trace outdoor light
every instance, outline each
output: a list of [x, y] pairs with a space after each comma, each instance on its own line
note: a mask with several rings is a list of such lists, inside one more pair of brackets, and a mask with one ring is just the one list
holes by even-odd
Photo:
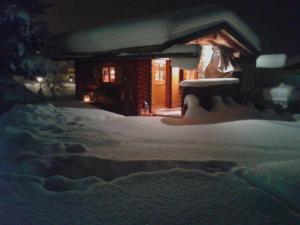
[[43, 81], [43, 77], [39, 76], [36, 77], [37, 82], [41, 83]]
[[72, 77], [71, 79], [70, 77], [69, 82], [71, 82], [72, 84], [73, 80]]
[[39, 76], [37, 76], [36, 79], [40, 86], [38, 93], [42, 95], [43, 95], [42, 84], [43, 79], [44, 81], [43, 77]]
[[89, 94], [85, 95], [84, 94], [83, 100], [86, 104], [87, 103], [91, 102], [91, 99]]

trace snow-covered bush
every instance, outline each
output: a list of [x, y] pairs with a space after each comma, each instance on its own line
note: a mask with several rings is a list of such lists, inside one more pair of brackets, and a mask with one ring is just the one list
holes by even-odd
[[44, 75], [53, 69], [50, 65], [50, 61], [43, 56], [42, 52], [46, 52], [46, 48], [50, 42], [50, 34], [47, 30], [45, 23], [38, 20], [38, 15], [45, 13], [45, 11], [50, 5], [44, 1], [36, 0], [11, 0], [9, 1], [1, 1], [0, 8], [0, 50], [0, 111], [4, 111], [8, 104], [13, 104], [25, 102], [33, 102], [40, 98], [26, 90], [21, 84], [15, 82], [12, 78], [14, 74], [18, 74], [27, 78], [32, 78], [38, 75]]

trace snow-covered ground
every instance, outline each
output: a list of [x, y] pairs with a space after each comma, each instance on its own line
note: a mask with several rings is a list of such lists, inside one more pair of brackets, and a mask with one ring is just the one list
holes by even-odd
[[229, 99], [223, 101], [216, 96], [213, 112], [205, 112], [201, 109], [193, 109], [201, 113], [195, 118], [195, 111], [184, 119], [153, 117], [126, 117], [96, 109], [55, 108], [52, 104], [16, 106], [10, 111], [0, 116], [0, 211], [1, 225], [76, 224], [80, 225], [89, 224], [118, 224], [122, 225], [147, 224], [204, 224], [209, 225], [300, 224], [300, 141], [299, 137], [300, 123], [286, 120], [289, 116], [279, 117], [270, 112], [261, 114], [251, 109], [237, 105]]

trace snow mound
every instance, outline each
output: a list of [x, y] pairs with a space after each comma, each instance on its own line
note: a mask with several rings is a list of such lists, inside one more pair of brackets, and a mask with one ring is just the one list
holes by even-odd
[[287, 205], [293, 210], [298, 213], [300, 213], [300, 165], [300, 159], [287, 161], [267, 163], [250, 168], [246, 169], [240, 169], [235, 171], [236, 174], [243, 179], [244, 179], [252, 185], [261, 189], [275, 197], [279, 199]]
[[[32, 92], [21, 84], [12, 79], [6, 79], [0, 78], [0, 111], [1, 113], [1, 107], [5, 106], [7, 104], [13, 104], [24, 103], [37, 102], [41, 100], [41, 96], [38, 95]], [[4, 103], [3, 106], [1, 103]]]
[[[261, 191], [250, 186], [242, 180], [230, 174], [216, 174], [212, 175], [198, 171], [180, 170], [173, 170], [148, 173], [142, 173], [116, 180], [105, 184], [95, 179], [84, 181], [92, 185], [86, 189], [81, 189], [80, 182], [75, 181], [58, 176], [46, 180], [29, 177], [22, 177], [14, 175], [0, 175], [0, 204], [1, 208], [0, 215], [2, 224], [16, 224], [20, 225], [31, 224], [41, 224], [45, 225], [60, 224], [72, 224], [76, 225], [89, 224], [101, 225], [106, 224], [122, 225], [155, 224], [170, 224], [174, 225], [191, 224], [201, 224], [218, 225], [222, 224], [267, 225], [299, 224], [299, 216], [291, 212], [284, 204]], [[70, 190], [65, 192], [61, 190]]]
[[187, 95], [184, 100], [184, 104], [187, 105], [187, 110], [183, 118], [187, 120], [193, 121], [197, 121], [205, 123], [214, 123], [230, 121], [238, 120], [251, 119], [261, 119], [274, 120], [293, 121], [297, 120], [297, 115], [294, 116], [287, 113], [283, 114], [279, 114], [275, 111], [271, 109], [268, 109], [260, 113], [253, 105], [244, 106], [237, 103], [230, 97], [223, 98], [220, 96], [216, 96], [212, 97], [212, 106], [210, 111], [205, 110], [204, 108], [199, 105], [199, 100], [196, 96], [192, 95]]
[[199, 105], [199, 100], [196, 96], [192, 95], [187, 95], [184, 100], [184, 104], [188, 107], [186, 112], [185, 113], [184, 117], [185, 119], [198, 120], [208, 120], [211, 118], [211, 114]]
[[104, 182], [103, 181], [97, 177], [89, 177], [81, 179], [75, 180], [70, 179], [62, 176], [56, 175], [58, 176], [53, 176], [46, 179], [45, 180], [44, 187], [49, 191], [57, 192], [76, 191], [85, 191], [91, 186], [95, 184], [99, 184]]
[[184, 100], [184, 104], [187, 105], [187, 110], [184, 116], [184, 119], [195, 121], [205, 122], [212, 123], [223, 122], [233, 120], [246, 119], [258, 117], [259, 113], [254, 107], [247, 107], [240, 105], [234, 101], [231, 97], [224, 98], [224, 99], [220, 96], [214, 96], [212, 99], [212, 106], [211, 111], [208, 111], [199, 105], [199, 100], [196, 96], [192, 95], [187, 95]]
[[87, 120], [95, 121], [99, 121], [107, 119], [113, 119], [124, 118], [124, 116], [119, 114], [114, 113], [99, 109], [89, 109], [71, 108], [66, 107], [61, 109], [63, 110], [63, 111], [71, 114], [75, 116], [76, 116], [77, 122], [79, 119], [79, 121], [83, 118]]
[[[26, 105], [16, 105], [11, 110], [6, 112], [0, 116], [0, 129], [1, 133], [0, 140], [0, 158], [6, 160], [0, 160], [0, 172], [13, 172], [23, 174], [47, 177], [63, 163], [52, 158], [52, 156], [58, 154], [65, 156], [72, 154], [82, 154], [90, 151], [86, 144], [94, 144], [93, 140], [77, 133], [84, 130], [83, 126], [88, 123], [95, 124], [93, 119], [102, 120], [112, 118], [121, 118], [116, 114], [105, 112], [100, 110], [86, 111], [87, 113], [78, 113], [85, 112], [84, 110], [79, 111], [79, 109], [74, 113], [69, 109], [56, 108], [51, 104], [37, 104], [35, 105], [30, 104]], [[112, 145], [116, 142], [107, 137], [106, 132], [99, 129], [96, 131], [86, 133], [97, 137], [97, 146]]]
[[[215, 112], [219, 112], [234, 111], [232, 110], [231, 110], [230, 106], [226, 105], [224, 102], [223, 98], [220, 96], [214, 96], [213, 98], [212, 96], [212, 101], [213, 105], [211, 109], [211, 111]], [[234, 106], [235, 106], [235, 104], [231, 104]], [[230, 102], [234, 102], [233, 100]]]

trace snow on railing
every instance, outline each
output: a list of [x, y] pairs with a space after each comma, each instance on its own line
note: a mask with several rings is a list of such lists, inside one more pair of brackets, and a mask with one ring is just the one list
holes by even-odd
[[203, 87], [214, 86], [232, 84], [237, 84], [241, 81], [237, 78], [208, 78], [204, 79], [190, 80], [185, 80], [180, 83], [180, 86], [183, 87]]

